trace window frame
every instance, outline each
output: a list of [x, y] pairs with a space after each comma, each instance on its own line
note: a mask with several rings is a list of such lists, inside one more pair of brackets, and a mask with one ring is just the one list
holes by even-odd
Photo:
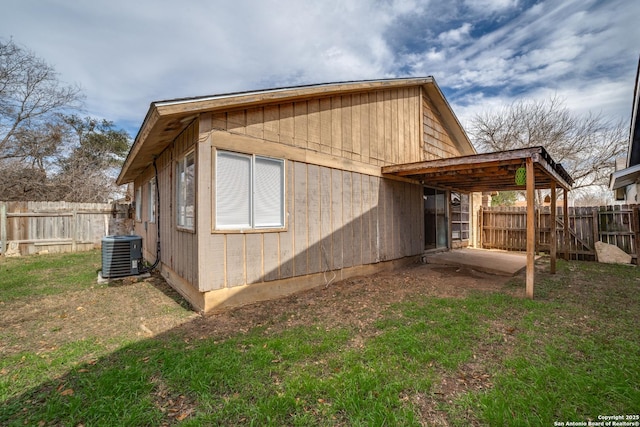
[[150, 223], [156, 223], [156, 193], [157, 191], [156, 184], [157, 186], [155, 176], [149, 180], [147, 184], [148, 200], [148, 219]]
[[[197, 184], [196, 180], [197, 170], [197, 163], [195, 150], [190, 150], [183, 155], [180, 159], [176, 161], [175, 168], [175, 183], [176, 187], [175, 194], [175, 202], [176, 226], [179, 230], [190, 231], [195, 231], [196, 227], [196, 190]], [[188, 200], [189, 194], [188, 188], [189, 186], [187, 180], [182, 180], [182, 174], [186, 175], [190, 158], [192, 158], [193, 176], [191, 182], [193, 187], [191, 193], [193, 200]], [[188, 216], [187, 211], [189, 205], [188, 201], [192, 201], [192, 214]], [[183, 205], [185, 210], [184, 214], [180, 212]], [[186, 220], [191, 218], [191, 224]], [[184, 182], [185, 188], [182, 188]]]
[[[287, 225], [286, 204], [287, 206], [286, 196], [287, 192], [286, 163], [286, 159], [254, 154], [250, 154], [224, 149], [216, 149], [214, 155], [215, 162], [214, 183], [212, 187], [214, 192], [213, 200], [214, 204], [212, 223], [213, 224], [212, 231], [217, 232], [229, 233], [238, 232], [245, 233], [258, 232], [281, 231], [286, 230]], [[235, 156], [249, 160], [248, 211], [248, 223], [244, 225], [234, 224], [229, 225], [221, 224], [219, 215], [220, 191], [218, 184], [220, 175], [220, 154], [225, 155]], [[279, 165], [280, 173], [279, 185], [280, 201], [278, 214], [280, 218], [280, 224], [270, 223], [263, 225], [258, 225], [256, 202], [257, 197], [256, 188], [256, 161], [265, 160]]]
[[[471, 221], [470, 206], [471, 199], [470, 194], [452, 191], [450, 196], [451, 212], [451, 237], [452, 241], [458, 241], [460, 242], [469, 241], [471, 237], [471, 230], [470, 225]], [[457, 203], [453, 202], [456, 196], [458, 201]], [[454, 233], [458, 233], [458, 235], [454, 237]]]
[[135, 188], [135, 221], [140, 222], [142, 221], [142, 186], [140, 186]]

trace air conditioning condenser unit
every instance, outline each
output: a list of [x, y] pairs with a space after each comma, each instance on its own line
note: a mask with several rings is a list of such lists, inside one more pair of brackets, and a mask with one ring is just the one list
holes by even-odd
[[142, 267], [142, 236], [129, 235], [127, 236], [107, 236], [102, 238], [102, 271], [101, 276], [104, 278], [114, 278], [132, 276], [140, 274]]

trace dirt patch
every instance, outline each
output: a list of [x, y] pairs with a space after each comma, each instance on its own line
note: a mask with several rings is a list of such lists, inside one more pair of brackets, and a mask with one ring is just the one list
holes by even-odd
[[[276, 333], [291, 327], [323, 324], [326, 328], [342, 327], [354, 330], [354, 336], [349, 345], [361, 348], [369, 338], [379, 332], [374, 323], [392, 304], [411, 300], [418, 296], [462, 298], [476, 292], [502, 292], [524, 297], [524, 288], [507, 285], [509, 278], [492, 275], [465, 268], [436, 265], [415, 265], [400, 270], [353, 278], [276, 300], [252, 304], [222, 313], [201, 315], [187, 309], [185, 301], [158, 275], [139, 281], [124, 280], [107, 287], [100, 286], [64, 295], [44, 296], [27, 301], [0, 304], [0, 323], [3, 327], [0, 343], [0, 356], [26, 351], [45, 353], [68, 343], [86, 338], [96, 339], [109, 349], [120, 346], [123, 340], [138, 341], [173, 330], [178, 331], [185, 341], [200, 339], [221, 339], [262, 326], [266, 333]], [[473, 361], [463, 366], [454, 376], [444, 374], [431, 395], [406, 396], [421, 412], [423, 417], [434, 425], [447, 425], [446, 414], [438, 409], [439, 404], [452, 401], [459, 393], [490, 387], [491, 379], [486, 373], [486, 365]], [[154, 396], [156, 407], [177, 420], [188, 415], [193, 406], [185, 396], [168, 394], [161, 377], [154, 378], [156, 389]], [[483, 359], [495, 349], [478, 349], [478, 358]], [[494, 329], [503, 331], [508, 340], [506, 325], [496, 324]]]
[[486, 292], [497, 291], [524, 296], [524, 290], [504, 286], [509, 278], [482, 273], [471, 269], [428, 264], [408, 267], [403, 269], [366, 276], [356, 277], [331, 284], [327, 287], [320, 287], [275, 300], [248, 305], [223, 313], [206, 315], [197, 319], [187, 331], [195, 338], [215, 336], [222, 338], [238, 332], [245, 332], [257, 326], [266, 326], [267, 331], [279, 331], [290, 327], [303, 326], [320, 322], [328, 328], [339, 326], [354, 327], [364, 332], [391, 304], [409, 300], [416, 295], [452, 298], [462, 298], [473, 292]]
[[199, 316], [195, 313], [185, 309], [188, 305], [158, 274], [147, 279], [139, 281], [127, 279], [115, 282], [110, 286], [95, 286], [82, 291], [0, 303], [0, 321], [3, 338], [0, 342], [0, 354], [8, 355], [26, 351], [39, 353], [53, 350], [67, 343], [89, 338], [93, 338], [104, 343], [107, 347], [121, 345], [114, 338], [133, 341], [150, 337], [160, 332], [164, 332]]

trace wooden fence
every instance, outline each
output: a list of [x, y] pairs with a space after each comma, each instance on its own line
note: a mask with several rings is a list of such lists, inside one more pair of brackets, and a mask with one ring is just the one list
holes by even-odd
[[[618, 246], [637, 260], [638, 244], [640, 233], [639, 205], [618, 205], [614, 206], [584, 207], [569, 207], [569, 253], [571, 259], [596, 260], [595, 242], [600, 241]], [[480, 247], [490, 249], [500, 249], [514, 251], [526, 251], [526, 208], [484, 207], [479, 210], [478, 224], [480, 231]], [[552, 230], [550, 207], [536, 208], [536, 250], [546, 252], [550, 251], [550, 237]], [[557, 247], [558, 256], [565, 254], [564, 241], [564, 216], [562, 208], [558, 208], [555, 227]]]
[[111, 234], [126, 234], [126, 222], [129, 215], [129, 205], [103, 203], [31, 202], [0, 202], [0, 255], [23, 255], [47, 252], [53, 253], [82, 251], [100, 247], [102, 237]]

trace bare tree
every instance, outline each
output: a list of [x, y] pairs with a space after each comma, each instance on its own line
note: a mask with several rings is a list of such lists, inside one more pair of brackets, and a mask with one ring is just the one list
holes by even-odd
[[81, 118], [76, 115], [82, 98], [80, 90], [76, 87], [62, 84], [53, 68], [31, 52], [17, 45], [11, 40], [5, 43], [0, 40], [0, 200], [63, 200], [71, 202], [103, 202], [120, 191], [115, 185], [115, 172], [122, 162], [129, 148], [130, 138], [124, 130], [116, 130], [112, 122], [90, 118]]
[[90, 202], [104, 202], [119, 191], [115, 183], [115, 176], [127, 153], [130, 145], [130, 138], [126, 131], [116, 129], [111, 121], [99, 120], [89, 117], [81, 118], [75, 115], [71, 115], [64, 118], [64, 122], [67, 126], [67, 153], [57, 159], [56, 164], [59, 170], [51, 179], [57, 184], [58, 200]]
[[56, 148], [50, 142], [60, 142], [58, 133], [61, 113], [79, 108], [82, 96], [78, 87], [62, 85], [54, 68], [33, 53], [17, 45], [11, 40], [4, 42], [0, 40], [0, 160], [5, 159], [27, 160], [44, 168], [44, 160]]
[[562, 164], [575, 181], [573, 189], [606, 184], [610, 173], [614, 170], [615, 158], [623, 154], [626, 149], [626, 132], [622, 122], [613, 123], [604, 119], [600, 115], [574, 116], [557, 96], [545, 101], [518, 101], [496, 112], [486, 112], [475, 116], [471, 121], [470, 134], [479, 150], [484, 152], [543, 146], [555, 161]]
[[55, 187], [49, 184], [45, 171], [38, 168], [30, 166], [17, 161], [7, 160], [0, 160], [0, 200], [7, 201], [28, 201], [32, 200], [43, 201], [51, 201], [55, 200]]

